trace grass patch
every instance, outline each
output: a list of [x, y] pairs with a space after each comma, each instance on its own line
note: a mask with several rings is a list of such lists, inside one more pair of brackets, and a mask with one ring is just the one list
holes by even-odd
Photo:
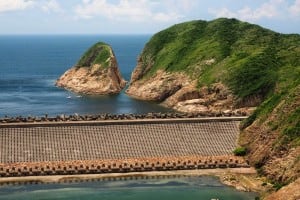
[[247, 153], [247, 149], [244, 147], [237, 147], [233, 152], [235, 156], [245, 156]]
[[275, 53], [272, 49], [268, 49], [260, 53], [252, 56], [248, 58], [246, 62], [234, 68], [230, 73], [231, 73], [227, 82], [229, 86], [237, 97], [241, 98], [242, 100], [248, 98], [252, 96], [258, 96], [264, 99], [274, 88], [276, 83], [277, 77], [278, 62], [276, 62]]
[[300, 137], [300, 108], [297, 108], [294, 112], [293, 111], [289, 117], [288, 116], [287, 123], [288, 123], [287, 127], [283, 130], [283, 134], [286, 135], [292, 139], [296, 139], [296, 138]]
[[278, 182], [274, 182], [273, 184], [273, 188], [277, 191], [282, 188], [282, 187], [286, 185], [286, 184]]
[[104, 68], [109, 66], [109, 59], [111, 55], [111, 47], [108, 45], [102, 42], [98, 42], [100, 43], [97, 43], [87, 50], [84, 54], [80, 59], [76, 65], [78, 67], [87, 67], [91, 66], [95, 64], [99, 64]]

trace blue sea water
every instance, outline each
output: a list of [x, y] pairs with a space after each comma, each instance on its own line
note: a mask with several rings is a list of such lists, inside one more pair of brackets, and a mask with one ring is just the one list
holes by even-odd
[[153, 102], [140, 101], [129, 97], [123, 92], [117, 95], [105, 96], [80, 96], [60, 88], [54, 86], [55, 80], [78, 61], [80, 57], [90, 46], [99, 41], [103, 41], [110, 44], [113, 48], [117, 58], [122, 75], [129, 82], [131, 73], [136, 65], [137, 58], [144, 46], [151, 36], [149, 35], [59, 35], [55, 36], [27, 35], [25, 36], [0, 36], [0, 117], [5, 115], [14, 116], [42, 115], [47, 114], [54, 116], [61, 114], [72, 114], [76, 113], [83, 114], [114, 113], [136, 113], [159, 112], [167, 112], [169, 110], [160, 106]]
[[[89, 35], [39, 36], [33, 35], [31, 36], [0, 36], [0, 118], [5, 115], [14, 116], [42, 115], [47, 114], [52, 115], [67, 114], [130, 113], [165, 112], [171, 111], [152, 102], [141, 101], [130, 98], [123, 92], [117, 95], [109, 96], [86, 96], [78, 97], [78, 95], [54, 86], [55, 80], [69, 68], [75, 64], [83, 53], [92, 45], [100, 40], [112, 45], [119, 63], [120, 70], [124, 78], [128, 81], [136, 63], [137, 58], [143, 47], [150, 37], [149, 35]], [[0, 200], [19, 199], [25, 200], [46, 199], [84, 199], [88, 200], [99, 199], [115, 200], [124, 199], [141, 199], [145, 200], [152, 199], [184, 199], [188, 200], [193, 199], [247, 200], [254, 199], [255, 194], [238, 192], [232, 188], [224, 186], [212, 177], [200, 178], [159, 179], [147, 180], [106, 181], [37, 185], [0, 186]]]
[[189, 177], [145, 179], [129, 180], [107, 181], [102, 181], [71, 183], [44, 184], [34, 185], [0, 186], [0, 200], [14, 200], [18, 199], [27, 200], [101, 200], [181, 200], [209, 200], [213, 199], [226, 200], [254, 200], [256, 195], [258, 194], [241, 192], [229, 187], [223, 185], [214, 177], [205, 176], [201, 177]]

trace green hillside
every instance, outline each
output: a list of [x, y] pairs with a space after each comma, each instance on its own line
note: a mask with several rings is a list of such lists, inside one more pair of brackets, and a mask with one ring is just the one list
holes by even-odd
[[[252, 97], [263, 99], [267, 98], [269, 94], [273, 92], [276, 86], [280, 90], [291, 87], [291, 83], [298, 84], [300, 75], [300, 36], [295, 34], [293, 35], [286, 35], [274, 32], [256, 25], [251, 24], [233, 19], [222, 18], [212, 21], [193, 21], [175, 25], [154, 35], [146, 45], [141, 55], [143, 62], [144, 78], [148, 78], [155, 73], [159, 68], [168, 71], [182, 71], [190, 75], [191, 79], [197, 79], [198, 86], [209, 85], [215, 82], [221, 81], [231, 88], [235, 95], [242, 101]], [[210, 60], [214, 59], [212, 64], [205, 64]], [[146, 68], [149, 64], [152, 68]]]
[[250, 104], [257, 107], [253, 114], [241, 124], [242, 131], [240, 140], [240, 144], [247, 150], [247, 156], [251, 164], [257, 167], [259, 172], [267, 176], [270, 180], [279, 185], [287, 184], [300, 177], [300, 157], [294, 152], [300, 152], [300, 34], [282, 34], [251, 24], [234, 19], [221, 18], [211, 21], [193, 21], [175, 25], [154, 35], [146, 45], [140, 57], [141, 79], [149, 79], [159, 70], [170, 72], [182, 72], [188, 75], [192, 80], [196, 80], [198, 87], [207, 86], [217, 82], [222, 82], [234, 93], [236, 101], [236, 107], [244, 107]]
[[87, 67], [91, 66], [95, 64], [99, 64], [104, 68], [109, 66], [109, 62], [110, 62], [109, 58], [111, 57], [111, 47], [107, 44], [102, 42], [98, 42], [86, 51], [80, 59], [76, 65], [78, 67]]

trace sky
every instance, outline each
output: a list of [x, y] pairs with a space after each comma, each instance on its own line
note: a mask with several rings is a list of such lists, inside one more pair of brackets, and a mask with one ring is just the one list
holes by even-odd
[[252, 23], [254, 23], [281, 33], [296, 33], [300, 34], [300, 0], [194, 0], [0, 0], [0, 34], [4, 35], [11, 34], [152, 34], [168, 27], [174, 24], [192, 20], [212, 20], [221, 17], [234, 18]]

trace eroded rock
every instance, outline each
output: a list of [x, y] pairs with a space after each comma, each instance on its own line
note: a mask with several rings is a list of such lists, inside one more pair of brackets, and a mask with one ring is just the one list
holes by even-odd
[[111, 47], [109, 45], [102, 43], [98, 43], [90, 48], [82, 57], [77, 64], [77, 65], [66, 71], [56, 82], [56, 86], [65, 88], [72, 91], [78, 93], [98, 95], [115, 94], [120, 92], [126, 85], [126, 81], [122, 77], [119, 70], [116, 58]]

